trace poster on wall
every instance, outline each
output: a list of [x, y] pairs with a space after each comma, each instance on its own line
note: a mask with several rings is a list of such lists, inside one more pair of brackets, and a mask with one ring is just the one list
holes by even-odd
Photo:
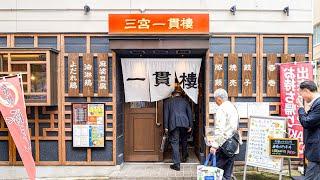
[[269, 143], [268, 143], [271, 138], [284, 138], [286, 131], [286, 120], [284, 117], [264, 116], [266, 117], [255, 116], [251, 116], [249, 120], [249, 133], [247, 142], [246, 161], [246, 165], [256, 167], [267, 169], [279, 172], [282, 170], [283, 159], [270, 156], [269, 147]]
[[104, 104], [99, 104], [95, 103], [91, 104], [80, 103], [78, 104], [72, 104], [72, 115], [73, 143], [73, 147], [104, 147], [104, 136], [105, 138], [104, 131], [105, 127]]
[[299, 63], [280, 64], [280, 86], [281, 108], [281, 116], [288, 118], [288, 130], [289, 138], [299, 138], [299, 158], [303, 158], [304, 147], [303, 140], [303, 128], [300, 123], [298, 117], [298, 108], [296, 104], [296, 100], [299, 95], [298, 92], [300, 83], [306, 80], [313, 80], [313, 67], [311, 63], [305, 63], [303, 62]]

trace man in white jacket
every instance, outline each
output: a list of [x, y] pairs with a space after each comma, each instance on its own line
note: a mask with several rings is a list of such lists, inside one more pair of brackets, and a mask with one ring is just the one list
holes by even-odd
[[[218, 108], [215, 115], [214, 132], [214, 139], [211, 147], [209, 152], [216, 154], [217, 166], [218, 167], [224, 170], [224, 178], [227, 180], [231, 179], [231, 174], [232, 174], [235, 156], [229, 157], [224, 154], [220, 148], [223, 144], [228, 138], [232, 137], [234, 131], [237, 131], [238, 127], [239, 120], [238, 113], [236, 108], [228, 99], [228, 95], [225, 90], [220, 88], [215, 91], [214, 94], [215, 101], [219, 107]], [[239, 152], [239, 146], [236, 153], [237, 155]]]

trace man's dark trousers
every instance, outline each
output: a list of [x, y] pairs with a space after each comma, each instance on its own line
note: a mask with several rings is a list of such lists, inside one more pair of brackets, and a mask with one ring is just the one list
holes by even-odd
[[231, 178], [235, 158], [235, 154], [233, 157], [228, 157], [220, 150], [222, 149], [218, 149], [216, 153], [216, 155], [217, 167], [224, 170], [223, 178], [226, 180], [230, 180]]
[[179, 139], [181, 139], [182, 149], [182, 157], [186, 157], [188, 153], [187, 148], [188, 129], [183, 127], [178, 127], [171, 131], [170, 134], [170, 141], [172, 148], [172, 159], [174, 164], [180, 164], [180, 160], [179, 145]]

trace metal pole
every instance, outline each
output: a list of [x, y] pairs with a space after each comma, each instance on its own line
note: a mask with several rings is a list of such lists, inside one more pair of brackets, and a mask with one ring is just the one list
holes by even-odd
[[243, 180], [246, 180], [246, 177], [247, 165], [245, 165], [244, 170]]
[[289, 170], [289, 177], [291, 178], [292, 177], [291, 172], [291, 160], [292, 159], [288, 158], [288, 164], [289, 168], [288, 166]]

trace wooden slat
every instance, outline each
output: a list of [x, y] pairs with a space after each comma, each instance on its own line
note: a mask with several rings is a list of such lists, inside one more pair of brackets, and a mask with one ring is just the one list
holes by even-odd
[[239, 86], [238, 79], [238, 68], [239, 70], [238, 63], [238, 58], [237, 54], [229, 54], [228, 59], [228, 94], [230, 97], [234, 97], [238, 96], [238, 84]]
[[117, 138], [116, 134], [117, 132], [117, 125], [116, 127], [117, 121], [117, 108], [115, 108], [117, 105], [117, 98], [116, 93], [115, 93], [117, 88], [116, 77], [117, 73], [116, 68], [116, 56], [115, 52], [112, 52], [112, 87], [113, 88], [112, 92], [114, 93], [113, 100], [113, 105], [111, 106], [115, 107], [113, 109], [113, 144], [113, 159], [112, 161], [113, 165], [116, 165], [116, 160], [117, 154], [116, 156], [117, 148], [116, 140]]
[[243, 55], [242, 66], [242, 96], [252, 96], [253, 93], [252, 88], [252, 82], [253, 84], [252, 77], [252, 60], [253, 62], [252, 55], [250, 54], [245, 54]]
[[286, 63], [291, 62], [291, 55], [287, 54], [281, 54], [281, 63]]
[[298, 62], [302, 62], [306, 61], [305, 54], [296, 54], [295, 57], [295, 61]]
[[94, 92], [94, 73], [93, 68], [94, 70], [93, 63], [93, 55], [88, 53], [84, 55], [83, 60], [83, 96], [87, 97], [88, 96], [93, 96]]
[[108, 55], [106, 54], [98, 54], [98, 96], [102, 96], [104, 97], [108, 96]]
[[36, 153], [35, 162], [39, 162], [40, 160], [40, 151], [39, 138], [40, 134], [39, 132], [40, 128], [39, 119], [39, 113], [38, 108], [40, 107], [36, 107], [34, 108], [35, 124], [35, 151]]
[[224, 88], [224, 69], [223, 71], [224, 63], [224, 58], [223, 54], [214, 54], [214, 83], [213, 81], [214, 86], [214, 90], [218, 89], [219, 88]]
[[[205, 94], [204, 92], [205, 98], [205, 121], [204, 125], [207, 126], [209, 126], [209, 119], [210, 117], [209, 112], [209, 108], [210, 94], [210, 89], [213, 88], [208, 81], [206, 84], [205, 82]], [[205, 79], [210, 79], [210, 77], [213, 73], [213, 70], [211, 64], [213, 58], [212, 57], [212, 53], [211, 55], [210, 50], [207, 50], [206, 54], [205, 65]], [[208, 154], [209, 150], [209, 148], [205, 148], [205, 153]]]
[[278, 69], [276, 65], [275, 64], [277, 59], [277, 55], [275, 54], [268, 54], [267, 57], [267, 96], [270, 97], [275, 97], [277, 96], [278, 84], [280, 82], [277, 82], [278, 74]]
[[[79, 93], [79, 59], [78, 54], [74, 53], [70, 53], [68, 57], [68, 95], [71, 96], [77, 96]], [[72, 67], [72, 71], [71, 73], [71, 69]], [[72, 83], [74, 84], [71, 84]]]

